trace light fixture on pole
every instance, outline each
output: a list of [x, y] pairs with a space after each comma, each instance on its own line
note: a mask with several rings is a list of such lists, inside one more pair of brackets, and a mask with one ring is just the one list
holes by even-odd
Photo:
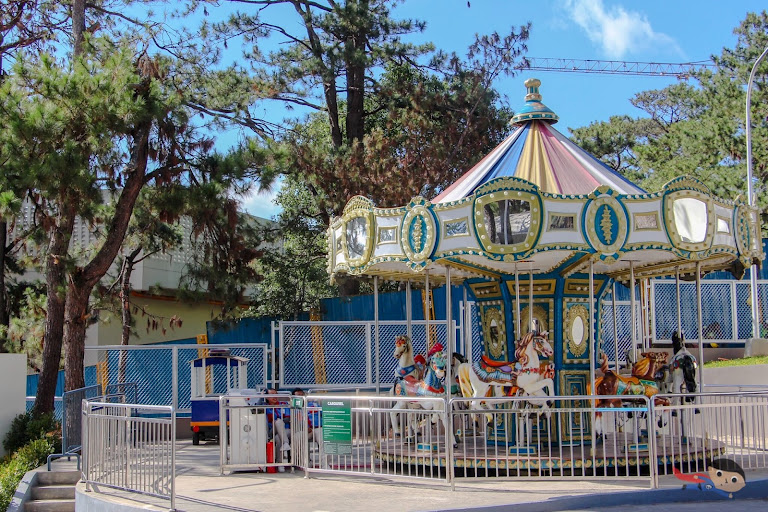
[[[768, 49], [767, 47], [756, 61], [751, 71], [747, 86], [746, 101], [746, 130], [747, 152], [747, 170], [748, 204], [751, 208], [755, 206], [755, 201], [753, 189], [752, 154], [751, 127], [751, 98], [752, 86], [758, 66], [763, 59], [768, 55]], [[757, 274], [758, 268], [753, 260], [750, 272], [751, 303], [753, 334], [753, 338], [760, 338], [759, 310]], [[754, 234], [753, 239], [754, 244], [761, 242], [760, 223], [756, 222], [758, 232]], [[757, 249], [756, 245], [753, 250]]]

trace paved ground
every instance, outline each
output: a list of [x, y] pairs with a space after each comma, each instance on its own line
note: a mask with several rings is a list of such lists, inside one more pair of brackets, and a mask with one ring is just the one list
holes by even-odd
[[[192, 446], [189, 442], [181, 442], [177, 451], [177, 510], [193, 512], [227, 510], [247, 512], [309, 512], [394, 511], [401, 512], [463, 510], [482, 512], [528, 512], [570, 510], [598, 510], [617, 512], [660, 512], [672, 509], [676, 512], [721, 512], [725, 510], [768, 511], [768, 474], [748, 474], [748, 486], [737, 494], [734, 500], [722, 499], [710, 492], [682, 491], [679, 482], [670, 476], [660, 479], [661, 489], [651, 490], [641, 482], [525, 481], [460, 481], [453, 492], [448, 486], [407, 480], [392, 480], [320, 475], [304, 479], [304, 472], [268, 473], [237, 473], [221, 476], [218, 467], [219, 447], [215, 445]], [[167, 509], [169, 502], [105, 489], [103, 493], [115, 501], [127, 505], [133, 502], [137, 509]]]

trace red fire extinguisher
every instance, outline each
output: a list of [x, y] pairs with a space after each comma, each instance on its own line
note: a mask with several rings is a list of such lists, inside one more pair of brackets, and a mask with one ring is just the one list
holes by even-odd
[[[275, 463], [274, 456], [274, 442], [270, 441], [266, 443], [266, 455], [268, 463]], [[276, 473], [278, 469], [274, 466], [267, 466], [267, 473]]]

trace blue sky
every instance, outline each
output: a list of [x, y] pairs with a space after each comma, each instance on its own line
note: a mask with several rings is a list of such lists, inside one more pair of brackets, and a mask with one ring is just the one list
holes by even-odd
[[[617, 1], [607, 0], [470, 0], [469, 7], [467, 0], [407, 0], [395, 9], [395, 17], [420, 19], [427, 22], [427, 29], [414, 40], [433, 42], [438, 48], [463, 55], [477, 33], [505, 32], [510, 27], [532, 22], [527, 57], [540, 57], [655, 62], [688, 62], [705, 61], [720, 53], [723, 47], [733, 47], [737, 41], [733, 31], [748, 13], [766, 9], [766, 1], [738, 0]], [[569, 127], [576, 128], [620, 114], [641, 115], [629, 102], [633, 95], [645, 90], [662, 88], [675, 82], [674, 78], [536, 71], [527, 71], [513, 78], [500, 78], [494, 86], [507, 97], [513, 109], [522, 105], [525, 92], [523, 81], [534, 76], [540, 79], [543, 102], [559, 115], [558, 129], [567, 135]], [[244, 199], [244, 207], [254, 215], [270, 217], [278, 211], [268, 194]]]

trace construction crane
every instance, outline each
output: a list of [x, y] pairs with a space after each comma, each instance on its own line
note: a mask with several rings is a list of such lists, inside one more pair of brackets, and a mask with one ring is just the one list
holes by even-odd
[[686, 78], [697, 71], [708, 69], [715, 70], [716, 66], [710, 61], [705, 61], [682, 63], [665, 63], [643, 62], [571, 59], [559, 58], [549, 58], [527, 57], [528, 64], [524, 69], [543, 71], [551, 71], [585, 73], [619, 74], [661, 76], [667, 76], [679, 78]]

